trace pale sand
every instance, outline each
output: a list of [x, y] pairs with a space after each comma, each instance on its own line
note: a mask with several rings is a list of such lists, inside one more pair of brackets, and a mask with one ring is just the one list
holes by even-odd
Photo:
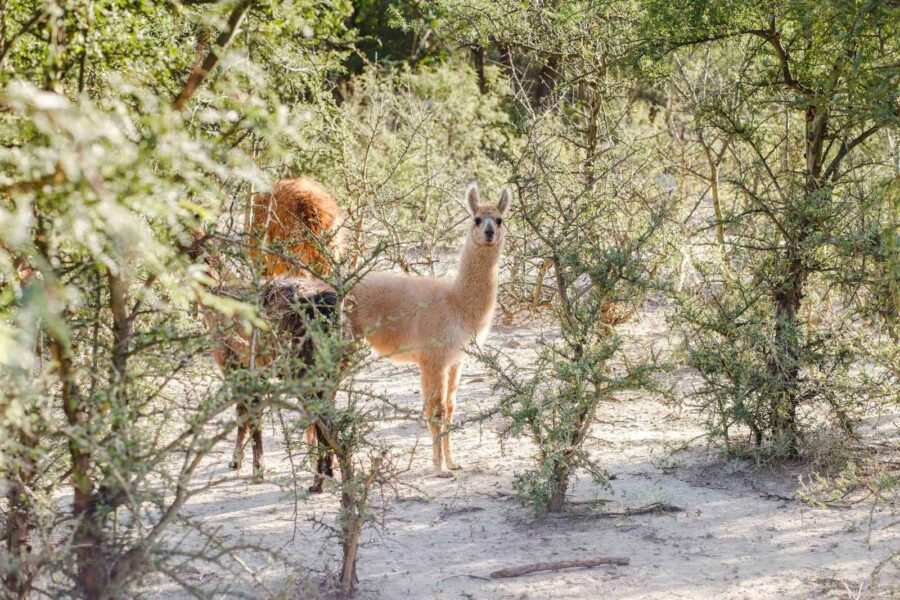
[[[580, 473], [572, 488], [571, 500], [608, 499], [602, 510], [619, 510], [660, 501], [684, 508], [684, 512], [611, 518], [590, 516], [590, 507], [580, 505], [576, 514], [538, 520], [512, 497], [512, 474], [528, 467], [532, 446], [522, 439], [498, 444], [499, 419], [468, 425], [454, 435], [457, 459], [465, 469], [454, 479], [437, 479], [430, 474], [430, 443], [423, 422], [395, 420], [380, 423], [377, 434], [401, 457], [418, 443], [410, 470], [401, 476], [401, 486], [384, 497], [383, 529], [368, 528], [359, 561], [359, 597], [367, 600], [422, 599], [495, 599], [694, 598], [869, 598], [868, 577], [877, 564], [900, 547], [900, 528], [896, 506], [863, 504], [849, 509], [820, 509], [792, 500], [801, 470], [762, 471], [746, 461], [727, 461], [701, 439], [702, 425], [696, 417], [647, 396], [625, 396], [602, 406], [586, 448], [615, 478], [607, 490]], [[200, 564], [185, 580], [205, 588], [236, 579], [236, 590], [254, 597], [312, 598], [325, 575], [319, 570], [336, 571], [340, 564], [338, 543], [311, 519], [334, 526], [339, 499], [333, 492], [299, 501], [296, 538], [289, 469], [279, 432], [268, 422], [265, 443], [269, 483], [250, 485], [248, 457], [241, 478], [193, 498], [184, 510], [208, 527], [218, 527], [228, 543], [247, 542], [281, 552], [284, 562], [249, 552], [241, 554], [250, 575], [239, 578]], [[381, 361], [359, 379], [406, 409], [420, 411], [417, 370]], [[631, 565], [541, 573], [505, 580], [484, 580], [495, 569], [536, 562], [591, 558], [595, 556], [628, 556]], [[494, 406], [487, 374], [471, 361], [464, 370], [457, 411], [464, 420]], [[539, 325], [496, 327], [488, 342], [526, 365], [533, 353]], [[648, 309], [628, 330], [632, 347], [666, 344], [661, 310]], [[874, 416], [866, 423], [869, 439], [896, 436], [900, 416]], [[231, 443], [223, 443], [204, 465], [202, 477], [226, 475]], [[886, 569], [877, 597], [900, 597], [900, 572]], [[174, 585], [148, 580], [145, 590], [155, 598], [185, 597]], [[684, 369], [674, 376], [682, 389], [692, 383]], [[303, 490], [312, 480], [306, 469], [300, 475]], [[672, 448], [691, 440], [687, 450], [672, 454]], [[306, 576], [311, 589], [289, 577]]]

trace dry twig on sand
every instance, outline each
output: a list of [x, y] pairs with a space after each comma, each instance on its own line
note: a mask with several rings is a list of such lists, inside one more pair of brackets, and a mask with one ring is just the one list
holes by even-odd
[[627, 508], [621, 511], [607, 511], [594, 515], [600, 517], [612, 517], [631, 516], [658, 513], [671, 513], [684, 512], [683, 508], [665, 503], [661, 502], [656, 502], [645, 506], [634, 508]]
[[490, 578], [508, 578], [520, 576], [541, 571], [557, 571], [572, 568], [589, 568], [597, 566], [606, 565], [627, 566], [630, 562], [630, 558], [618, 557], [600, 557], [592, 559], [560, 561], [556, 562], [542, 563], [536, 563], [513, 568], [503, 569], [495, 571], [490, 574]]

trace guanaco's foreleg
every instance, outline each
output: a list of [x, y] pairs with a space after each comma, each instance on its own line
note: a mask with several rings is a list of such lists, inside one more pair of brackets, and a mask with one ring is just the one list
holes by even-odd
[[452, 470], [460, 469], [460, 466], [452, 460], [450, 433], [452, 425], [452, 419], [455, 407], [455, 400], [461, 373], [461, 363], [456, 363], [450, 367], [447, 379], [447, 390], [443, 406], [443, 414], [441, 439], [443, 458], [447, 469]]
[[428, 423], [432, 437], [433, 467], [436, 474], [444, 476], [441, 434], [445, 401], [447, 389], [448, 371], [442, 368], [421, 368], [422, 392], [425, 417]]

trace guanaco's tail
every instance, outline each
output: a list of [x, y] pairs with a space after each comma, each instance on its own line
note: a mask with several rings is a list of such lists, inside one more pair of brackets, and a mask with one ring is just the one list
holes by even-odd
[[343, 244], [341, 230], [343, 214], [332, 195], [313, 179], [302, 177], [278, 181], [270, 193], [256, 195], [253, 199], [251, 228], [252, 236], [250, 254], [262, 267], [264, 277], [324, 275], [331, 270], [331, 262], [328, 257], [340, 255]]

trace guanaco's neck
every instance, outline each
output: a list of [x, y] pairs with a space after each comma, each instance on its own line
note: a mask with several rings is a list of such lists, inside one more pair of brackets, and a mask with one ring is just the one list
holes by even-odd
[[456, 302], [466, 325], [472, 328], [474, 334], [489, 324], [496, 300], [499, 276], [499, 259], [502, 245], [484, 246], [476, 244], [470, 235], [466, 241], [461, 254], [458, 272], [454, 282], [453, 290]]

